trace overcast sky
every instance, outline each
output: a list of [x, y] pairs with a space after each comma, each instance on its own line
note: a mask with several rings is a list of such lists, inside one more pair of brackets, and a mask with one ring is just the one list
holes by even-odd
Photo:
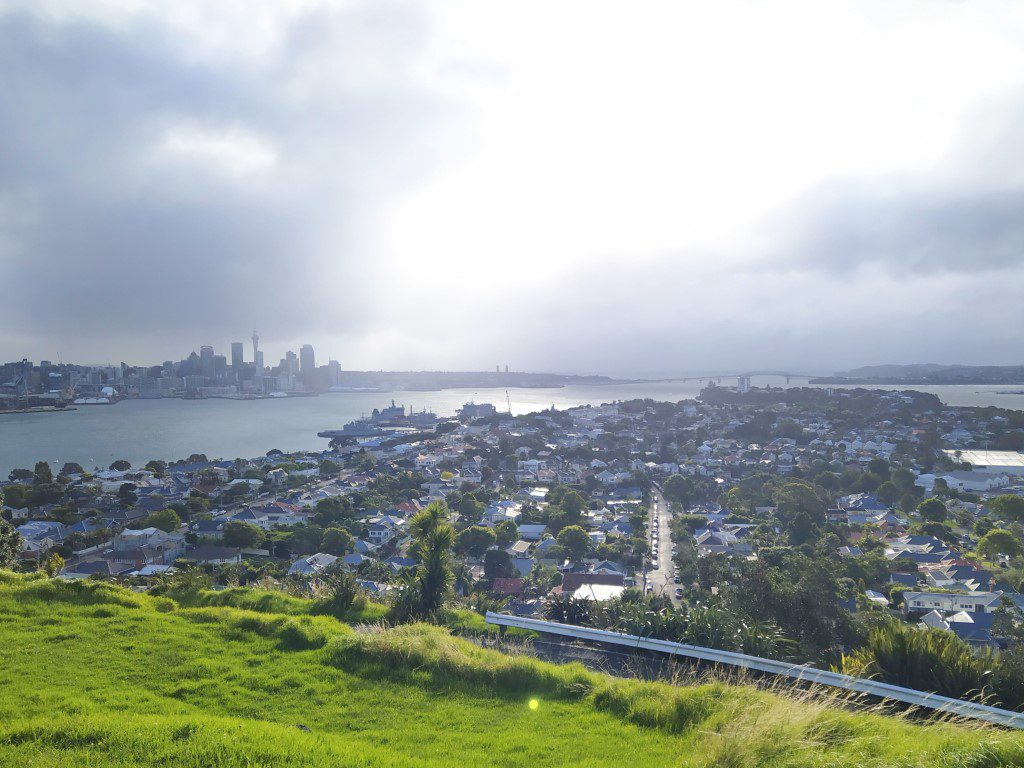
[[259, 330], [269, 363], [306, 341], [347, 368], [512, 369], [618, 373], [775, 367], [821, 371], [886, 362], [1023, 363], [1024, 355], [1024, 4], [1020, 0], [736, 2], [340, 2], [260, 0], [0, 0], [0, 359], [155, 362], [183, 357], [206, 342], [221, 350]]

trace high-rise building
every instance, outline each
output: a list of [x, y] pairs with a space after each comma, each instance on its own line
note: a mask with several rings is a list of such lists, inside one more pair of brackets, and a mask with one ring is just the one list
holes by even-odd
[[339, 362], [335, 360], [330, 360], [327, 367], [328, 369], [328, 381], [327, 379], [328, 386], [336, 386], [340, 385], [341, 375], [341, 367]]
[[244, 347], [242, 342], [232, 342], [231, 347], [231, 365], [236, 376], [240, 375], [244, 362]]
[[200, 349], [200, 374], [205, 377], [212, 378], [214, 374], [214, 350], [212, 346], [208, 345], [203, 345]]
[[315, 372], [315, 356], [313, 347], [309, 344], [304, 344], [300, 350], [300, 369], [303, 376], [307, 383], [311, 383]]

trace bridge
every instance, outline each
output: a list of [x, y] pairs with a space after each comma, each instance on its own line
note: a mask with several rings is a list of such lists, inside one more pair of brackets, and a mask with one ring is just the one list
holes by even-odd
[[800, 379], [808, 379], [817, 377], [824, 374], [809, 374], [784, 371], [760, 371], [755, 371], [740, 373], [733, 372], [717, 374], [709, 374], [668, 378], [652, 380], [652, 383], [663, 383], [697, 381], [701, 383], [705, 381], [719, 383], [724, 379], [749, 379], [756, 376], [767, 376], [784, 378], [788, 385], [793, 378]]

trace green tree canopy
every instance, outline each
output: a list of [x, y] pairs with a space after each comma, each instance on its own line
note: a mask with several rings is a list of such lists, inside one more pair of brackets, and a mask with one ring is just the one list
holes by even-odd
[[944, 503], [938, 499], [933, 497], [924, 500], [918, 505], [917, 510], [918, 514], [925, 520], [936, 522], [944, 522], [948, 515], [948, 510]]
[[1024, 521], [1024, 497], [1017, 496], [1012, 494], [1004, 494], [995, 497], [987, 502], [988, 509], [995, 516], [1001, 519], [1012, 521]]
[[1001, 553], [1012, 557], [1021, 554], [1022, 548], [1020, 540], [1015, 537], [1011, 531], [1004, 529], [993, 529], [984, 535], [979, 541], [977, 548], [978, 552], [989, 559], [994, 559]]
[[582, 527], [576, 525], [572, 525], [564, 528], [559, 532], [556, 538], [557, 542], [566, 552], [572, 560], [577, 561], [581, 560], [587, 556], [591, 550], [592, 546], [592, 542], [590, 538]]
[[664, 495], [669, 501], [673, 501], [678, 503], [682, 506], [684, 511], [692, 504], [696, 497], [697, 489], [696, 485], [693, 479], [683, 475], [676, 474], [669, 477], [662, 486]]
[[351, 552], [354, 548], [355, 540], [351, 533], [343, 528], [335, 527], [329, 527], [324, 532], [320, 547], [323, 552], [337, 556], [343, 556]]
[[223, 542], [224, 546], [247, 549], [256, 547], [263, 541], [264, 533], [259, 527], [240, 521], [230, 521], [225, 524], [223, 531]]
[[149, 471], [153, 472], [156, 476], [161, 477], [165, 475], [168, 466], [166, 461], [158, 460], [152, 460], [146, 463], [144, 468]]
[[455, 540], [455, 547], [456, 551], [478, 558], [482, 556], [486, 550], [495, 544], [497, 537], [494, 531], [489, 528], [481, 526], [470, 526], [459, 533]]
[[518, 540], [518, 527], [513, 520], [504, 520], [495, 527], [496, 543], [499, 547], [506, 547]]
[[40, 461], [36, 463], [33, 475], [33, 483], [36, 485], [41, 485], [51, 483], [53, 482], [53, 473], [47, 461]]
[[[22, 548], [22, 542], [20, 534], [4, 519], [0, 517], [0, 568], [11, 568], [16, 564], [20, 555]], [[0, 507], [4, 502], [4, 498], [2, 490], [0, 490]]]
[[182, 522], [180, 516], [175, 510], [169, 508], [149, 514], [143, 521], [143, 527], [154, 527], [167, 532], [175, 531], [182, 526]]
[[118, 490], [118, 500], [125, 506], [133, 506], [137, 501], [136, 486], [132, 483], [122, 483]]

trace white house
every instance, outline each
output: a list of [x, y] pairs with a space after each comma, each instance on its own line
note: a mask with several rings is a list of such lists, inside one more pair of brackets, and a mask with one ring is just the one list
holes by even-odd
[[317, 553], [312, 555], [295, 560], [291, 565], [288, 572], [291, 575], [316, 575], [321, 573], [336, 562], [338, 558], [332, 555], [324, 553]]

